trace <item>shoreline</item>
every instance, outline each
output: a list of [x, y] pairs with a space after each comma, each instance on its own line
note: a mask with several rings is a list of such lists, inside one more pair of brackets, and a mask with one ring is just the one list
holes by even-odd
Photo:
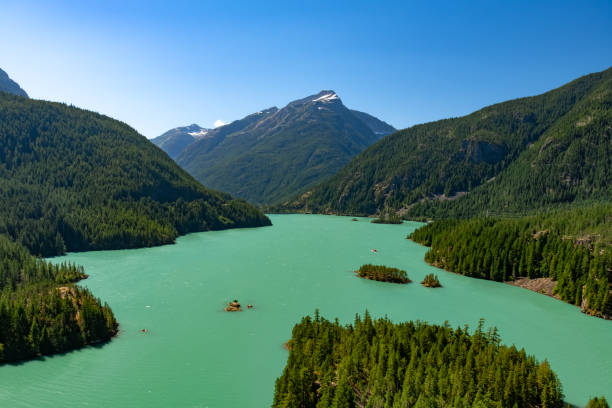
[[[472, 279], [480, 279], [514, 286], [529, 290], [539, 294], [548, 296], [567, 304], [579, 308], [581, 312], [586, 315], [604, 320], [612, 320], [612, 315], [594, 313], [590, 313], [583, 303], [583, 305], [576, 305], [565, 301], [556, 295], [552, 293], [556, 282], [549, 278], [535, 278], [521, 277], [514, 281], [497, 281], [489, 279], [485, 279], [468, 276], [448, 270], [435, 263], [431, 263], [424, 260], [424, 262], [441, 270]], [[411, 241], [428, 248], [432, 248], [421, 244], [410, 239]]]

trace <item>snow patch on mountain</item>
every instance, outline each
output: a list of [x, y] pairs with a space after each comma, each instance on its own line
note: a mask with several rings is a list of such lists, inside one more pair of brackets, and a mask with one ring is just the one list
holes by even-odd
[[188, 132], [188, 134], [194, 137], [201, 137], [205, 136], [208, 132], [208, 130], [204, 129], [199, 130], [201, 131], [193, 132]]
[[313, 100], [313, 102], [330, 102], [336, 99], [340, 99], [339, 98], [336, 93], [331, 92], [333, 93], [326, 94], [319, 97]]

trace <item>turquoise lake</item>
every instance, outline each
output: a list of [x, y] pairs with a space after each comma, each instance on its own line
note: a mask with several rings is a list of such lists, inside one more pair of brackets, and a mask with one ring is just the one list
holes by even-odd
[[[387, 316], [395, 321], [420, 320], [441, 324], [447, 320], [452, 326], [475, 325], [484, 317], [487, 326], [498, 326], [504, 344], [514, 344], [541, 359], [548, 359], [562, 381], [567, 402], [584, 406], [591, 396], [604, 395], [612, 401], [612, 322], [586, 316], [572, 305], [510, 285], [462, 277], [427, 265], [422, 259], [427, 249], [404, 238], [420, 224], [384, 225], [372, 224], [366, 219], [313, 215], [272, 215], [272, 227], [191, 234], [178, 239], [177, 244], [147, 249], [77, 253], [53, 259], [54, 263], [67, 260], [83, 265], [90, 277], [81, 283], [111, 305], [120, 324], [120, 335], [105, 345], [20, 364], [0, 367], [0, 407], [180, 407], [241, 408], [270, 407], [276, 378], [281, 374], [288, 354], [282, 344], [289, 339], [293, 325], [318, 308], [323, 316], [348, 323], [367, 308], [374, 316]], [[431, 290], [416, 283], [398, 285], [358, 279], [352, 271], [367, 262], [403, 268], [414, 282], [419, 282], [426, 273], [437, 272], [444, 288]], [[256, 308], [234, 313], [223, 312], [224, 305], [235, 298]]]

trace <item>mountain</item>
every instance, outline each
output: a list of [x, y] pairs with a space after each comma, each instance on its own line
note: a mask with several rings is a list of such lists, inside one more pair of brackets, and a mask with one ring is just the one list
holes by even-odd
[[355, 110], [349, 110], [370, 128], [374, 133], [383, 137], [388, 135], [396, 131], [396, 129], [387, 123], [373, 116], [366, 113]]
[[280, 211], [305, 211], [350, 214], [373, 214], [396, 211], [407, 216], [442, 217], [484, 215], [490, 213], [518, 213], [585, 200], [612, 200], [612, 87], [612, 69], [585, 76], [542, 95], [513, 100], [490, 106], [466, 116], [418, 125], [392, 134], [361, 153], [333, 177], [280, 207]]
[[25, 246], [34, 255], [50, 256], [69, 251], [130, 248], [172, 243], [178, 235], [198, 231], [269, 225], [270, 221], [258, 210], [242, 201], [234, 200], [227, 194], [205, 188], [179, 167], [163, 152], [126, 124], [99, 114], [58, 103], [41, 101], [0, 93], [0, 219], [0, 233]]
[[200, 138], [205, 136], [211, 130], [203, 128], [196, 124], [193, 124], [188, 126], [174, 128], [151, 140], [156, 145], [166, 152], [170, 157], [174, 159], [188, 146]]
[[28, 97], [27, 93], [15, 82], [11, 79], [6, 72], [0, 69], [0, 92], [3, 92], [25, 97]]
[[395, 131], [391, 126], [365, 113], [348, 110], [334, 91], [327, 90], [290, 103], [282, 109], [274, 107], [258, 112], [224, 126], [212, 130], [186, 148], [176, 159], [179, 164], [203, 184], [229, 192], [238, 197], [257, 203], [271, 203], [280, 201], [296, 194], [332, 175], [345, 165], [355, 155], [385, 135]]

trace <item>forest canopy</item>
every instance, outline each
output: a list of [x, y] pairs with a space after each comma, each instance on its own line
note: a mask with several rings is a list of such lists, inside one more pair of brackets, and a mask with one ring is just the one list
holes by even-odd
[[0, 231], [26, 247], [35, 255], [48, 256], [74, 251], [141, 247], [172, 243], [177, 236], [189, 232], [270, 225], [270, 221], [262, 212], [242, 201], [232, 199], [229, 195], [204, 188], [170, 159], [167, 155], [127, 125], [108, 117], [62, 104], [33, 100], [0, 92], [0, 203]]
[[466, 327], [453, 329], [446, 325], [440, 326], [419, 322], [393, 323], [386, 318], [374, 319], [366, 312], [363, 317], [357, 316], [353, 324], [343, 326], [337, 320], [332, 322], [323, 318], [316, 312], [314, 317], [306, 317], [294, 327], [288, 346], [290, 351], [286, 367], [276, 382], [273, 407], [336, 408], [376, 407], [455, 408], [480, 407], [484, 408], [529, 407], [558, 408], [563, 407], [563, 395], [561, 383], [546, 360], [540, 361], [513, 346], [502, 345], [496, 329], [485, 330], [483, 322], [472, 332]]
[[444, 220], [436, 221], [418, 229], [408, 237], [415, 241], [431, 247], [424, 257], [427, 262], [450, 271], [467, 276], [498, 281], [510, 281], [520, 277], [537, 278], [549, 278], [556, 282], [553, 293], [564, 301], [582, 307], [584, 312], [601, 317], [612, 317], [612, 295], [610, 288], [612, 277], [612, 204], [596, 204], [591, 206], [580, 207], [519, 218], [478, 218], [463, 220]]
[[22, 246], [9, 240], [6, 236], [0, 234], [0, 363], [26, 359], [66, 351], [89, 344], [105, 341], [117, 333], [118, 325], [109, 306], [102, 303], [87, 290], [71, 284], [86, 277], [81, 267], [66, 263], [57, 265], [35, 258]]
[[492, 212], [496, 214], [523, 214], [538, 209], [548, 209], [570, 203], [612, 200], [612, 82], [612, 68], [585, 76], [558, 88], [540, 95], [512, 100], [489, 106], [465, 116], [417, 125], [397, 132], [381, 140], [359, 154], [335, 175], [303, 194], [272, 209], [281, 212], [293, 211], [352, 215], [368, 215], [398, 212], [407, 218], [423, 217], [433, 219], [480, 216]]

